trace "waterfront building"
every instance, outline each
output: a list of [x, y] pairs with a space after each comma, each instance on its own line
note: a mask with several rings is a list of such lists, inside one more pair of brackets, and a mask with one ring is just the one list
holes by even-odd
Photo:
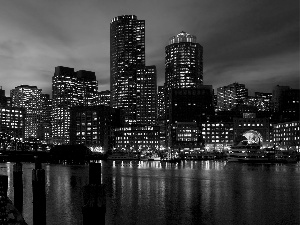
[[12, 99], [12, 107], [23, 108], [24, 108], [26, 113], [25, 116], [25, 130], [24, 137], [27, 141], [31, 138], [39, 138], [39, 134], [38, 132], [42, 124], [43, 105], [42, 90], [37, 88], [36, 86], [24, 85], [20, 85], [11, 90], [10, 94]]
[[137, 70], [137, 92], [136, 99], [137, 97], [136, 112], [136, 118], [137, 118], [136, 122], [137, 124], [146, 125], [156, 125], [157, 123], [157, 80], [156, 67], [154, 66], [146, 66]]
[[19, 143], [19, 144], [24, 140], [25, 134], [25, 117], [26, 113], [25, 108], [14, 107], [4, 106], [0, 106], [0, 149], [4, 149], [4, 145], [6, 149], [11, 141], [15, 141]]
[[234, 83], [229, 85], [217, 88], [217, 111], [230, 110], [234, 107], [240, 104], [243, 104], [245, 100], [248, 96], [248, 89], [246, 89], [244, 84]]
[[267, 147], [272, 146], [273, 138], [272, 134], [273, 130], [273, 124], [271, 123], [270, 122], [269, 118], [257, 118], [255, 114], [251, 114], [247, 113], [249, 114], [244, 114], [244, 118], [234, 118], [233, 121], [233, 129], [234, 133], [233, 140], [234, 140], [239, 136], [243, 136], [247, 138], [249, 143], [256, 143], [262, 145], [262, 147]]
[[157, 126], [132, 126], [128, 127], [124, 126], [126, 127], [120, 127], [115, 129], [115, 150], [127, 152], [135, 152], [150, 151], [155, 152], [159, 150], [159, 127]]
[[145, 64], [145, 20], [138, 20], [135, 15], [123, 15], [113, 18], [110, 24], [110, 81], [111, 101], [110, 103], [113, 108], [120, 108], [124, 110], [125, 116], [125, 121], [128, 125], [137, 123], [136, 113], [137, 109], [137, 70], [144, 68]]
[[91, 106], [95, 104], [95, 100], [97, 96], [97, 83], [94, 71], [93, 72], [81, 70], [76, 72], [75, 73], [73, 68], [59, 66], [54, 69], [56, 70], [52, 79], [52, 111], [51, 115], [52, 119], [52, 126], [53, 144], [69, 144], [70, 138], [70, 108], [74, 106]]
[[233, 143], [234, 135], [233, 127], [233, 122], [205, 122], [201, 124], [201, 129], [203, 140], [205, 144], [205, 150], [212, 151], [212, 150], [221, 151], [227, 150]]
[[177, 122], [172, 124], [171, 131], [171, 149], [179, 152], [182, 151], [198, 150], [203, 149], [204, 145], [203, 140], [201, 136], [201, 132], [200, 128], [196, 122], [195, 121], [193, 122]]
[[274, 146], [278, 148], [278, 149], [287, 150], [295, 150], [300, 153], [300, 122], [299, 120], [297, 121], [286, 122], [274, 124], [273, 136], [273, 140]]
[[88, 147], [93, 151], [100, 152], [106, 152], [112, 149], [114, 142], [114, 128], [122, 125], [121, 121], [121, 117], [120, 110], [111, 108], [111, 107], [103, 105], [96, 106], [78, 106], [72, 107], [70, 115], [71, 119], [70, 128], [70, 144], [82, 144]]
[[[187, 142], [192, 142], [188, 144], [192, 146], [197, 146], [199, 149], [202, 145], [201, 122], [206, 122], [214, 114], [213, 99], [213, 91], [211, 85], [203, 85], [197, 88], [187, 88], [173, 89], [170, 100], [171, 100], [171, 106], [169, 109], [170, 121], [169, 132], [171, 137], [168, 141], [168, 145], [172, 148], [176, 146], [177, 149], [186, 148], [187, 143], [179, 142], [178, 133], [179, 129], [184, 125], [185, 130], [195, 130], [195, 135], [198, 136], [197, 139], [187, 139]], [[192, 127], [188, 128], [190, 124]], [[181, 147], [180, 144], [184, 144]], [[194, 127], [197, 126], [197, 129]]]

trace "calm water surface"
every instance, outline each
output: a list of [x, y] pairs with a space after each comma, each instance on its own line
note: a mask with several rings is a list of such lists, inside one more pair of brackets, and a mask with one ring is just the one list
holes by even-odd
[[[300, 163], [294, 164], [247, 164], [229, 163], [225, 161], [184, 161], [181, 165], [157, 162], [102, 162], [102, 180], [106, 187], [107, 210], [106, 215], [106, 224], [153, 224], [157, 225], [164, 224], [300, 224]], [[79, 166], [56, 164], [43, 164], [46, 174], [47, 224], [53, 225], [60, 224], [69, 225], [82, 224], [82, 187], [88, 183], [88, 165]], [[23, 163], [24, 205], [23, 215], [28, 224], [32, 224], [32, 170], [35, 164]], [[8, 195], [13, 200], [13, 192], [12, 173], [13, 163], [1, 163], [0, 168], [0, 174], [9, 175], [9, 184]]]

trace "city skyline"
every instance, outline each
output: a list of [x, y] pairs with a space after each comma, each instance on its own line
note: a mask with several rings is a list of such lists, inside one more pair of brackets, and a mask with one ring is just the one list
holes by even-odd
[[165, 48], [168, 44], [170, 38], [182, 31], [197, 36], [197, 42], [203, 46], [204, 56], [203, 85], [213, 85], [213, 89], [236, 82], [245, 84], [250, 91], [270, 92], [275, 85], [287, 85], [293, 88], [299, 88], [299, 3], [295, 1], [288, 4], [281, 1], [265, 1], [253, 2], [232, 0], [224, 2], [218, 1], [157, 1], [149, 3], [142, 1], [127, 1], [125, 6], [122, 1], [97, 3], [93, 1], [75, 3], [70, 1], [48, 2], [23, 1], [17, 3], [5, 1], [1, 3], [0, 16], [1, 20], [0, 55], [1, 53], [0, 72], [2, 89], [9, 95], [9, 91], [19, 85], [33, 85], [43, 90], [43, 93], [51, 94], [51, 80], [56, 66], [64, 66], [82, 70], [94, 71], [99, 84], [99, 91], [104, 91], [109, 89], [110, 74], [109, 69], [109, 29], [111, 20], [115, 17], [121, 15], [136, 15], [140, 20], [145, 20], [146, 64], [157, 66], [158, 85], [162, 85], [164, 81]]

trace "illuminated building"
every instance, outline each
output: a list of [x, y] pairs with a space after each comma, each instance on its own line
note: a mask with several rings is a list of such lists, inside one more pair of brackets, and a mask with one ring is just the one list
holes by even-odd
[[120, 110], [111, 108], [112, 107], [101, 105], [97, 106], [76, 106], [71, 108], [70, 140], [70, 144], [83, 144], [88, 147], [93, 151], [98, 151], [105, 152], [112, 149], [114, 143], [113, 128], [121, 126]]
[[156, 125], [157, 123], [157, 84], [156, 67], [154, 66], [145, 66], [145, 67], [137, 70], [137, 92], [136, 99], [137, 97], [136, 114], [137, 124], [144, 125]]
[[233, 122], [204, 122], [206, 123], [202, 123], [202, 135], [206, 150], [214, 150], [221, 151], [226, 150], [229, 146], [233, 144]]
[[24, 108], [12, 107], [6, 107], [0, 106], [0, 132], [3, 134], [10, 135], [11, 137], [16, 138], [20, 140], [23, 140], [25, 136], [25, 110]]
[[166, 147], [166, 112], [165, 114], [166, 106], [165, 108], [166, 101], [165, 97], [166, 93], [165, 85], [163, 86], [158, 86], [157, 101], [157, 121], [158, 125], [160, 128], [160, 137], [159, 144], [161, 149], [165, 149]]
[[203, 82], [203, 48], [200, 44], [196, 42], [196, 37], [187, 33], [183, 31], [177, 35], [170, 38], [169, 43], [165, 48], [165, 71], [166, 93], [166, 106], [167, 120], [168, 118], [169, 109], [170, 103], [170, 97], [172, 89], [185, 88], [195, 88], [200, 86]]
[[96, 104], [96, 100], [98, 88], [98, 83], [96, 79], [95, 72], [88, 71], [84, 70], [80, 70], [75, 73], [76, 75], [76, 86], [75, 84], [76, 91], [74, 94], [76, 98], [76, 93], [77, 95], [78, 102], [75, 103], [75, 105], [88, 106], [92, 106]]
[[223, 110], [227, 111], [240, 104], [243, 104], [245, 100], [248, 96], [248, 89], [246, 89], [244, 84], [234, 83], [229, 85], [222, 87], [217, 88], [217, 110], [219, 111], [223, 111]]
[[[165, 94], [166, 132], [166, 141], [167, 147], [179, 146], [175, 143], [178, 138], [175, 138], [177, 129], [172, 128], [179, 126], [173, 123], [183, 122], [188, 123], [198, 120], [197, 116], [201, 112], [196, 112], [194, 109], [201, 107], [198, 100], [196, 105], [196, 100], [193, 95], [187, 96], [186, 93], [192, 93], [190, 91], [201, 87], [203, 83], [203, 47], [196, 41], [196, 37], [183, 31], [169, 39], [169, 43], [165, 48], [165, 85], [166, 89]], [[184, 104], [193, 104], [189, 105], [192, 110], [185, 108]], [[186, 91], [181, 91], [180, 89], [184, 89]], [[187, 100], [189, 102], [183, 102]], [[193, 99], [188, 99], [190, 97]]]
[[104, 91], [98, 92], [98, 96], [97, 100], [96, 105], [103, 105], [110, 106], [110, 97], [111, 95], [109, 90]]
[[59, 66], [54, 69], [56, 70], [52, 79], [52, 128], [53, 144], [68, 144], [70, 140], [70, 108], [74, 106], [90, 106], [95, 104], [97, 95], [97, 85], [96, 77], [94, 72], [86, 71], [82, 70], [75, 72], [73, 68]]
[[264, 147], [266, 147], [270, 146], [273, 139], [272, 133], [273, 129], [272, 125], [270, 122], [269, 118], [256, 118], [256, 114], [254, 113], [244, 113], [244, 114], [243, 118], [234, 118], [233, 121], [234, 135], [233, 140], [235, 140], [240, 135], [244, 136], [249, 140], [260, 144]]
[[165, 109], [166, 111], [165, 104], [165, 98], [166, 92], [165, 85], [163, 86], [158, 86], [157, 103], [157, 115], [158, 121], [165, 120]]
[[157, 126], [132, 126], [130, 127], [124, 127], [116, 128], [115, 131], [115, 141], [116, 139], [115, 149], [121, 151], [137, 152], [139, 151], [150, 150], [154, 152], [159, 150], [159, 127]]
[[137, 78], [137, 70], [145, 66], [145, 20], [138, 20], [135, 15], [124, 15], [113, 18], [110, 24], [110, 80], [111, 102], [111, 106], [114, 108], [120, 108], [124, 110], [125, 114], [125, 120], [126, 124], [132, 124], [136, 123], [137, 97], [137, 86], [136, 82]]
[[278, 149], [287, 150], [295, 150], [300, 153], [300, 121], [292, 121], [290, 122], [286, 122], [282, 123], [274, 124], [273, 137], [274, 144]]
[[178, 88], [194, 88], [200, 86], [203, 82], [203, 48], [200, 44], [196, 42], [196, 37], [185, 32], [182, 32], [177, 35], [169, 39], [169, 45], [166, 46], [165, 51], [165, 79], [168, 93], [171, 89]]
[[38, 138], [38, 131], [39, 129], [42, 125], [43, 101], [42, 96], [42, 90], [37, 88], [36, 86], [22, 85], [18, 86], [11, 90], [10, 94], [12, 99], [12, 107], [24, 108], [26, 113], [25, 118], [25, 133], [24, 137], [25, 139], [34, 138]]
[[52, 99], [50, 99], [50, 95], [48, 94], [42, 94], [42, 109], [43, 107], [42, 114], [42, 126], [40, 126], [38, 133], [39, 133], [38, 138], [44, 142], [46, 144], [50, 144], [52, 137], [51, 117], [52, 101]]

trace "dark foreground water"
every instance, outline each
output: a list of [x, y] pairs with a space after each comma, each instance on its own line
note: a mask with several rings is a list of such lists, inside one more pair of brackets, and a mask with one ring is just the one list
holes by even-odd
[[[186, 161], [180, 165], [156, 162], [114, 162], [102, 162], [102, 174], [103, 182], [106, 186], [107, 202], [106, 224], [153, 224], [157, 225], [166, 224], [300, 224], [300, 163], [294, 164], [260, 164], [254, 165], [248, 164], [228, 163], [224, 161]], [[88, 183], [88, 165], [76, 166], [57, 164], [43, 164], [46, 174], [47, 224], [51, 225], [60, 224], [67, 225], [82, 224], [82, 187]], [[23, 163], [24, 205], [23, 215], [28, 224], [32, 224], [32, 170], [35, 164]], [[9, 186], [8, 195], [13, 200], [13, 192], [12, 173], [13, 163], [1, 163], [0, 168], [0, 174], [9, 175]]]

